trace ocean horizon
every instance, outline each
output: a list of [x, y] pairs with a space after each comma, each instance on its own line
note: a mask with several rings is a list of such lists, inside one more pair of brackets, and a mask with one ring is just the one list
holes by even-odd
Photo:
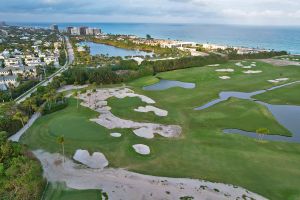
[[[131, 34], [144, 37], [148, 34], [155, 38], [178, 40], [203, 43], [219, 44], [222, 45], [247, 47], [274, 50], [284, 50], [292, 54], [300, 54], [300, 27], [294, 26], [265, 26], [243, 25], [229, 25], [207, 24], [168, 24], [146, 23], [56, 23], [62, 30], [68, 26], [85, 26], [99, 28], [105, 33], [120, 34]], [[52, 23], [44, 23], [8, 22], [9, 25], [25, 26], [36, 27], [49, 28]]]

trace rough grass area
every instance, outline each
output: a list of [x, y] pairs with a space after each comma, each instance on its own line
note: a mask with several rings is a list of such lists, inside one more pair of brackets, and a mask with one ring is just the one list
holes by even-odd
[[[157, 78], [149, 77], [137, 80], [128, 85], [137, 93], [152, 97], [156, 102], [155, 106], [169, 111], [169, 115], [165, 117], [158, 117], [150, 113], [137, 113], [133, 109], [145, 104], [136, 98], [117, 99], [113, 98], [108, 100], [114, 114], [122, 118], [134, 120], [167, 124], [177, 124], [182, 126], [184, 132], [180, 138], [170, 139], [157, 136], [153, 139], [149, 140], [137, 137], [129, 130], [108, 130], [88, 120], [95, 117], [97, 113], [86, 108], [81, 107], [77, 109], [75, 100], [71, 100], [69, 106], [63, 110], [40, 118], [27, 132], [21, 141], [33, 149], [44, 149], [51, 152], [60, 152], [60, 146], [56, 142], [57, 136], [64, 135], [67, 155], [72, 156], [76, 149], [82, 148], [91, 151], [100, 151], [104, 153], [110, 162], [110, 166], [126, 168], [130, 170], [142, 173], [161, 176], [198, 178], [206, 180], [239, 185], [273, 200], [295, 200], [300, 198], [300, 145], [296, 144], [280, 142], [260, 142], [255, 139], [237, 135], [222, 134], [222, 130], [226, 128], [235, 128], [254, 132], [257, 128], [266, 127], [274, 134], [289, 135], [288, 131], [278, 123], [267, 109], [254, 102], [232, 98], [203, 111], [197, 111], [193, 109], [218, 97], [220, 91], [235, 91], [250, 92], [275, 86], [266, 80], [282, 77], [289, 77], [291, 82], [300, 79], [300, 69], [296, 67], [275, 67], [271, 65], [258, 62], [254, 70], [263, 70], [262, 74], [244, 74], [242, 68], [235, 66], [234, 61], [217, 67], [209, 67], [193, 68], [163, 73], [156, 75], [162, 78], [196, 83], [196, 89], [173, 88], [163, 91], [142, 91], [143, 86], [156, 82]], [[142, 156], [135, 153], [131, 146], [138, 143], [147, 144], [151, 149], [151, 154], [147, 156]], [[280, 100], [284, 103], [290, 99], [297, 99], [298, 95], [293, 88], [293, 93]], [[222, 68], [235, 68], [235, 73], [219, 73], [214, 70]], [[119, 138], [113, 138], [108, 134], [112, 132], [120, 132], [124, 135]], [[233, 77], [229, 80], [220, 80], [218, 76], [227, 75]]]
[[62, 183], [54, 183], [52, 184], [48, 184], [46, 188], [45, 187], [44, 195], [42, 199], [43, 200], [90, 200], [101, 200], [102, 198], [102, 194], [101, 190], [76, 190], [68, 188]]

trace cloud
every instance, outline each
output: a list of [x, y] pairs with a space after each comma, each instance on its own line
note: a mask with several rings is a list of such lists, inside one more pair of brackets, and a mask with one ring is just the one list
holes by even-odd
[[300, 9], [300, 1], [290, 0], [253, 0], [249, 1], [231, 0], [21, 0], [11, 0], [1, 3], [0, 10], [0, 19], [10, 21], [40, 20], [44, 21], [48, 19], [62, 21], [70, 20], [75, 21], [85, 20], [90, 21], [116, 21], [139, 22], [171, 22], [185, 23], [187, 22], [208, 23], [228, 23], [271, 24], [282, 24], [286, 23], [296, 25], [300, 25], [299, 17]]

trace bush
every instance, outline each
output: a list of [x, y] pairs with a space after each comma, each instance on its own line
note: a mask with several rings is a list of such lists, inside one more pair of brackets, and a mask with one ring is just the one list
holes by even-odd
[[59, 103], [53, 104], [52, 104], [50, 109], [49, 106], [45, 105], [45, 106], [42, 111], [42, 115], [45, 115], [50, 114], [63, 109], [67, 107], [68, 106], [68, 102], [69, 101], [65, 100], [64, 101]]

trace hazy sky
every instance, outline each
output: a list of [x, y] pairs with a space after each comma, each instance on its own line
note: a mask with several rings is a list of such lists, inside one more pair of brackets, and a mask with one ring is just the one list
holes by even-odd
[[206, 23], [229, 24], [245, 24], [268, 25], [300, 25], [300, 0], [0, 0], [0, 20], [19, 22], [125, 22], [182, 23]]

